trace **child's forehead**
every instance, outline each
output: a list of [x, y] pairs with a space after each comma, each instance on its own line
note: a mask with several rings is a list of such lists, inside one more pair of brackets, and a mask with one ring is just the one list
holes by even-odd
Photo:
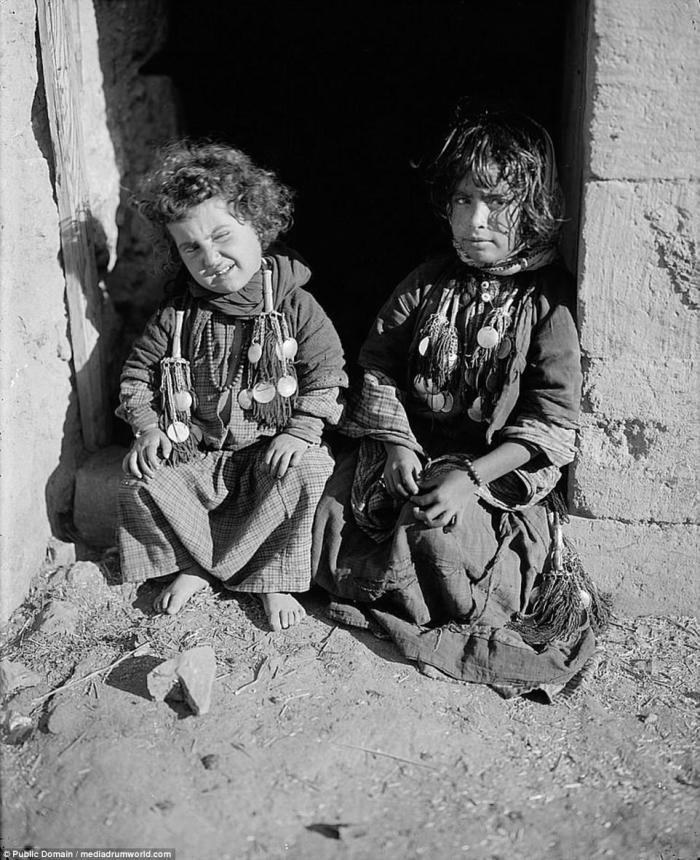
[[507, 180], [503, 178], [501, 170], [494, 162], [484, 170], [477, 172], [470, 169], [459, 179], [455, 186], [455, 191], [475, 191], [484, 192], [490, 194], [511, 194], [513, 190]]

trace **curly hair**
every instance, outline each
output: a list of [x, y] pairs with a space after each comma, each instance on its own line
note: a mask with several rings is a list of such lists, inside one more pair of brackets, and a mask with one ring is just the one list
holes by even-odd
[[293, 210], [293, 192], [270, 171], [257, 167], [246, 153], [224, 144], [184, 139], [171, 142], [157, 152], [157, 165], [144, 176], [138, 191], [132, 198], [133, 205], [152, 225], [156, 244], [173, 252], [167, 225], [185, 218], [191, 208], [213, 197], [221, 197], [227, 202], [233, 215], [242, 221], [250, 223], [257, 235], [264, 250], [283, 232], [291, 227]]
[[439, 155], [428, 167], [428, 181], [432, 203], [440, 217], [449, 218], [454, 189], [467, 173], [471, 173], [474, 183], [481, 188], [491, 189], [503, 182], [510, 191], [510, 198], [506, 203], [516, 202], [520, 209], [519, 238], [520, 245], [548, 244], [555, 241], [562, 225], [563, 197], [558, 183], [552, 143], [545, 129], [526, 115], [503, 111], [484, 110], [472, 116], [459, 113]]

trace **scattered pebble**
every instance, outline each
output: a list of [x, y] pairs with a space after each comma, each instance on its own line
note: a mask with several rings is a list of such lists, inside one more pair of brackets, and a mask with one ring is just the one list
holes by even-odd
[[216, 670], [216, 660], [212, 647], [207, 645], [193, 648], [183, 652], [178, 657], [165, 661], [155, 668], [147, 675], [147, 686], [152, 697], [158, 701], [174, 697], [180, 689], [187, 704], [196, 715], [206, 714], [210, 709], [212, 691]]
[[219, 756], [216, 754], [208, 754], [201, 757], [201, 762], [205, 769], [209, 770], [216, 769], [219, 764]]
[[71, 567], [66, 576], [66, 580], [69, 585], [80, 588], [84, 588], [99, 589], [105, 586], [105, 578], [99, 566], [93, 562], [87, 561], [79, 561]]
[[12, 709], [8, 709], [0, 714], [0, 724], [5, 735], [5, 741], [10, 744], [19, 745], [26, 741], [33, 730], [34, 726], [32, 719], [28, 716]]
[[69, 602], [53, 599], [46, 605], [38, 616], [36, 630], [39, 632], [48, 634], [59, 633], [70, 634], [74, 632], [78, 622], [80, 614], [79, 609]]
[[37, 673], [18, 662], [12, 661], [8, 659], [2, 659], [0, 662], [0, 698], [4, 698], [13, 692], [20, 689], [37, 686], [42, 683], [43, 679]]
[[210, 645], [196, 647], [184, 652], [180, 658], [177, 670], [183, 689], [187, 703], [196, 715], [206, 714], [210, 709], [212, 689], [216, 673], [216, 661], [213, 649]]

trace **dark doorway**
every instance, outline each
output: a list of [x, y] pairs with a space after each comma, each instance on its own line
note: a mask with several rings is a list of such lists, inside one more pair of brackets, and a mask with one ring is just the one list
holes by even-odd
[[486, 4], [465, 0], [355, 0], [344, 4], [320, 0], [170, 0], [171, 30], [168, 47], [142, 71], [172, 76], [180, 95], [185, 132], [220, 139], [238, 146], [297, 190], [296, 224], [286, 240], [307, 259], [315, 273], [311, 288], [336, 323], [351, 361], [380, 303], [400, 279], [443, 241], [440, 225], [427, 206], [420, 171], [411, 166], [433, 150], [449, 122], [453, 106], [461, 96], [497, 101], [533, 114], [558, 138], [566, 3], [561, 0], [500, 0]]

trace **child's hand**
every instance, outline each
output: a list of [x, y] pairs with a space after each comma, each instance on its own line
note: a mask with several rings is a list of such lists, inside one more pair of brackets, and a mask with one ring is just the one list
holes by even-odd
[[477, 489], [467, 472], [458, 469], [445, 472], [432, 478], [421, 487], [420, 493], [411, 499], [415, 506], [413, 513], [416, 519], [432, 528], [452, 526], [460, 522], [464, 509], [466, 498]]
[[122, 462], [122, 468], [125, 474], [139, 478], [152, 478], [154, 473], [162, 464], [162, 460], [167, 459], [172, 451], [172, 444], [166, 434], [158, 428], [156, 427], [144, 432], [134, 440], [130, 450]]
[[385, 443], [385, 447], [387, 454], [387, 459], [383, 475], [383, 479], [389, 495], [396, 499], [403, 500], [419, 492], [418, 481], [422, 472], [422, 464], [417, 454], [410, 449], [400, 445]]
[[270, 473], [277, 479], [284, 477], [288, 469], [298, 464], [309, 445], [306, 441], [286, 433], [281, 433], [272, 439], [265, 455], [265, 462]]

